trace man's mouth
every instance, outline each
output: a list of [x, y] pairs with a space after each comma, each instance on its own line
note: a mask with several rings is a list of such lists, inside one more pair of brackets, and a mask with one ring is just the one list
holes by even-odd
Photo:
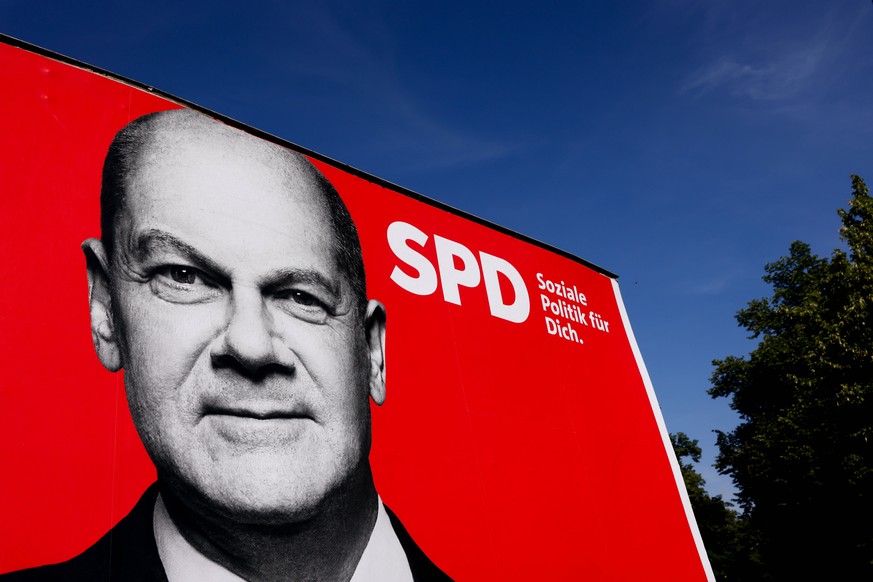
[[226, 407], [207, 407], [204, 411], [203, 416], [220, 416], [235, 417], [243, 419], [262, 420], [273, 420], [312, 419], [312, 416], [303, 411], [274, 408]]
[[203, 407], [202, 419], [205, 427], [209, 427], [209, 432], [217, 435], [224, 441], [246, 447], [273, 447], [278, 445], [285, 446], [297, 441], [311, 429], [314, 418], [308, 407], [272, 402], [251, 402], [217, 403], [213, 402]]
[[235, 417], [242, 419], [265, 420], [274, 420], [315, 419], [311, 407], [299, 399], [255, 398], [222, 398], [213, 396], [204, 398], [201, 405], [202, 417], [215, 416]]

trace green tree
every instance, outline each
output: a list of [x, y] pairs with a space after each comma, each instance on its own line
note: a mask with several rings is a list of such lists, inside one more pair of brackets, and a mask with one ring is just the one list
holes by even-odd
[[721, 582], [731, 582], [751, 579], [760, 574], [760, 566], [754, 544], [747, 534], [745, 518], [732, 509], [732, 504], [722, 499], [720, 495], [711, 496], [705, 489], [705, 480], [697, 471], [694, 465], [700, 462], [701, 450], [697, 440], [691, 439], [683, 432], [670, 435], [671, 442], [679, 462], [681, 471], [705, 548], [717, 580]]
[[848, 210], [838, 210], [842, 223], [840, 233], [849, 250], [835, 250], [830, 257], [819, 258], [803, 242], [793, 242], [787, 256], [765, 266], [764, 281], [772, 286], [773, 296], [752, 301], [737, 314], [737, 321], [760, 341], [748, 357], [730, 357], [715, 361], [710, 396], [731, 398], [731, 407], [739, 413], [742, 422], [730, 433], [718, 433], [719, 454], [716, 466], [724, 474], [730, 475], [739, 491], [737, 498], [760, 545], [761, 556], [769, 574], [764, 579], [873, 580], [873, 202], [862, 179], [852, 175], [852, 196]]

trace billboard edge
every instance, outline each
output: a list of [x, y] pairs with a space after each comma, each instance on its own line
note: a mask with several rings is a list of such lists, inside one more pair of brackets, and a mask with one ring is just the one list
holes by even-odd
[[612, 284], [616, 301], [622, 320], [636, 363], [644, 384], [651, 408], [660, 432], [662, 443], [667, 454], [676, 484], [693, 538], [708, 581], [715, 582], [715, 578], [693, 511], [677, 458], [671, 444], [665, 421], [656, 397], [652, 383], [634, 335], [621, 295], [617, 279], [612, 279]]

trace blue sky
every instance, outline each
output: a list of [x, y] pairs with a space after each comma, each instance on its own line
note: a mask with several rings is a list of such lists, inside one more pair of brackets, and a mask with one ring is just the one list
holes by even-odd
[[712, 358], [744, 354], [754, 347], [732, 317], [749, 300], [769, 293], [760, 279], [764, 264], [784, 254], [792, 240], [802, 239], [823, 255], [839, 245], [837, 209], [850, 199], [849, 173], [859, 173], [873, 184], [873, 3], [863, 0], [725, 1], [655, 0], [648, 2], [368, 2], [335, 1], [205, 2], [79, 2], [5, 0], [0, 6], [1, 32], [153, 86], [575, 254], [619, 274], [624, 300], [670, 430], [686, 432], [705, 446], [702, 470], [711, 491], [731, 496], [730, 482], [710, 468], [715, 453], [713, 429], [730, 430], [738, 421], [725, 402], [707, 397]]

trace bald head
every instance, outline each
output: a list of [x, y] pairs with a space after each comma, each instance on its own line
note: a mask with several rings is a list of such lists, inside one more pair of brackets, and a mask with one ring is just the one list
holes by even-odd
[[[216, 121], [202, 114], [186, 109], [180, 109], [153, 113], [137, 118], [119, 131], [109, 148], [104, 164], [101, 197], [101, 220], [102, 238], [111, 262], [115, 253], [120, 218], [126, 208], [136, 182], [132, 177], [151, 171], [170, 171], [173, 161], [193, 152], [197, 157], [219, 166], [242, 157], [262, 172], [268, 172], [287, 185], [288, 192], [302, 192], [325, 211], [325, 230], [329, 231], [335, 260], [341, 272], [347, 277], [358, 308], [362, 313], [366, 308], [366, 288], [361, 248], [357, 231], [345, 205], [329, 181], [302, 155]], [[258, 190], [241, 191], [239, 195], [256, 201]]]

